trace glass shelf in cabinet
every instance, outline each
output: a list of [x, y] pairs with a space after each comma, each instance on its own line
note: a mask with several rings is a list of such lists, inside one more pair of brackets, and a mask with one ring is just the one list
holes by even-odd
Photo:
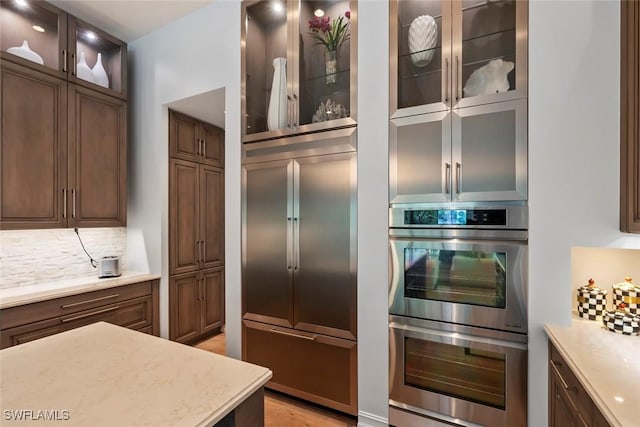
[[[501, 36], [508, 33], [513, 32], [514, 34], [516, 29], [517, 28], [514, 27], [506, 29], [503, 30], [495, 31], [488, 33], [463, 39], [463, 43], [471, 43], [479, 40], [483, 41], [489, 38], [497, 36]], [[513, 35], [514, 39], [515, 39], [515, 34]]]
[[513, 4], [515, 0], [482, 0], [484, 1], [479, 1], [479, 2], [469, 6], [464, 7], [461, 9], [463, 12], [483, 7], [488, 7], [497, 6], [505, 4]]

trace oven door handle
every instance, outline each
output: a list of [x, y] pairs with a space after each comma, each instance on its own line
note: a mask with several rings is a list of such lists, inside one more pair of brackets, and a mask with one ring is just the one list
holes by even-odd
[[393, 321], [389, 325], [390, 328], [400, 331], [407, 331], [416, 333], [424, 337], [428, 341], [440, 342], [455, 345], [461, 345], [460, 341], [471, 343], [478, 343], [496, 346], [513, 348], [520, 350], [527, 350], [528, 348], [527, 344], [493, 338], [481, 337], [467, 335], [459, 332], [453, 332], [430, 329], [425, 329]]

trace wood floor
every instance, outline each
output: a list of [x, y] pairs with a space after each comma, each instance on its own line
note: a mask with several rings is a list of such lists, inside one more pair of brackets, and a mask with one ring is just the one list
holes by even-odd
[[[267, 390], [265, 394], [265, 427], [348, 427], [357, 426], [357, 419], [354, 417], [350, 417], [282, 394], [277, 392]], [[195, 347], [220, 354], [225, 354], [225, 339], [224, 332], [195, 345]]]

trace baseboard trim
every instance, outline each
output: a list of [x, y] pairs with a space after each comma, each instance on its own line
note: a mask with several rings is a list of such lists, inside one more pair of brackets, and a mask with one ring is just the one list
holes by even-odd
[[377, 415], [359, 411], [358, 414], [358, 427], [389, 427], [388, 419]]

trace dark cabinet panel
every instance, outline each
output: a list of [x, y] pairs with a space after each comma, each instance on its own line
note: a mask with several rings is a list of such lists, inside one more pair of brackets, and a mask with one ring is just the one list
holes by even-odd
[[215, 166], [223, 167], [224, 163], [224, 137], [225, 135], [223, 130], [212, 125], [202, 122], [200, 132], [201, 132], [200, 137], [202, 140], [202, 155], [201, 162]]
[[69, 85], [69, 189], [72, 194], [68, 195], [71, 215], [71, 225], [81, 227], [108, 227], [126, 225], [126, 149], [127, 109], [126, 102], [74, 85]]
[[203, 334], [220, 327], [223, 323], [224, 319], [224, 269], [222, 267], [214, 269], [201, 271], [202, 278], [201, 305], [202, 321], [201, 328]]
[[199, 169], [200, 176], [199, 181], [199, 207], [200, 205], [199, 229], [200, 240], [202, 241], [201, 258], [202, 268], [210, 268], [224, 264], [224, 169], [201, 165]]
[[169, 292], [169, 297], [171, 302], [170, 309], [170, 339], [180, 342], [187, 342], [192, 340], [200, 334], [200, 316], [201, 280], [199, 271], [170, 277]]
[[294, 395], [353, 415], [357, 415], [357, 346], [355, 342], [261, 323], [244, 320], [243, 332], [243, 360], [267, 367], [272, 370], [273, 376], [267, 387]]
[[195, 271], [199, 268], [200, 260], [199, 253], [200, 249], [199, 244], [199, 167], [196, 163], [180, 160], [170, 159], [169, 200], [169, 224], [170, 242], [169, 249], [170, 265], [169, 270], [171, 275]]
[[64, 199], [67, 175], [67, 83], [58, 79], [2, 60], [2, 117], [0, 151], [1, 172], [0, 200], [0, 229], [43, 228], [62, 227], [66, 226]]
[[199, 121], [189, 116], [169, 110], [169, 141], [170, 157], [191, 161], [198, 161], [200, 147], [198, 142], [199, 134]]

